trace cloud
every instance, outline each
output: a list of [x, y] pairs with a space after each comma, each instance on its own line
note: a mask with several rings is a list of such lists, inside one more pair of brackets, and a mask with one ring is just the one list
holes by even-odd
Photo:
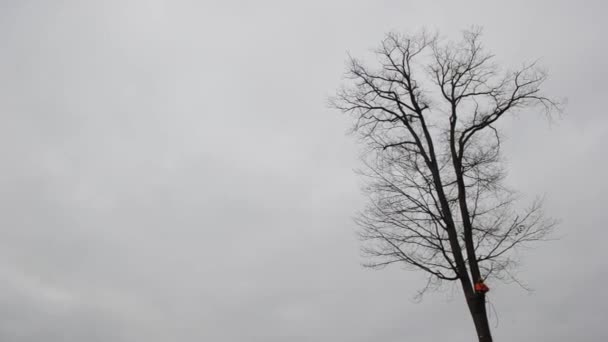
[[350, 1], [288, 3], [275, 1], [250, 2], [140, 1], [4, 1], [0, 7], [0, 114], [0, 167], [0, 339], [4, 341], [165, 341], [169, 340], [268, 341], [472, 340], [473, 327], [457, 288], [430, 295], [419, 305], [410, 300], [424, 283], [421, 275], [392, 267], [378, 273], [362, 269], [351, 216], [364, 204], [353, 169], [358, 166], [356, 141], [345, 135], [349, 119], [326, 108], [326, 99], [340, 84], [347, 50], [357, 56], [374, 47], [386, 31], [437, 28], [449, 36], [475, 23], [485, 26], [485, 43], [508, 66], [539, 57], [552, 74], [547, 91], [570, 99], [565, 116], [554, 126], [525, 112], [506, 126], [510, 183], [528, 195], [547, 193], [549, 214], [562, 218], [561, 239], [530, 251], [519, 274], [536, 291], [530, 296], [512, 286], [494, 284], [491, 299], [499, 314], [496, 339], [568, 341], [583, 334], [586, 340], [600, 342], [604, 329], [600, 318], [607, 299], [603, 294], [604, 195], [606, 122], [602, 117], [606, 52], [602, 42], [604, 5], [598, 1], [581, 6], [562, 1], [488, 3], [479, 1], [423, 3], [387, 1], [376, 2]]

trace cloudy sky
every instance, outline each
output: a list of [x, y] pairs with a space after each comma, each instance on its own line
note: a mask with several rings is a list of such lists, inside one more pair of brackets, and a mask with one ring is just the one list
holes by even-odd
[[485, 27], [484, 42], [506, 66], [539, 58], [552, 75], [545, 88], [550, 95], [569, 98], [563, 118], [551, 124], [535, 113], [523, 113], [506, 125], [509, 183], [527, 195], [546, 194], [548, 214], [561, 219], [560, 239], [529, 251], [518, 275], [535, 291], [528, 293], [513, 285], [491, 284], [492, 324], [497, 341], [605, 341], [608, 273], [606, 266], [608, 167], [608, 118], [605, 114], [608, 70], [606, 6], [602, 1], [297, 1], [75, 1], [1, 0], [0, 15], [0, 340], [9, 342], [234, 341], [473, 341], [473, 325], [457, 287], [427, 295], [420, 304], [411, 300], [424, 283], [423, 275], [394, 268], [379, 271], [363, 270], [352, 217], [364, 203], [355, 173], [359, 145], [346, 133], [350, 119], [326, 107], [326, 100], [341, 83], [347, 52], [357, 56], [376, 46], [388, 30], [410, 32], [426, 27], [450, 36], [474, 24]]

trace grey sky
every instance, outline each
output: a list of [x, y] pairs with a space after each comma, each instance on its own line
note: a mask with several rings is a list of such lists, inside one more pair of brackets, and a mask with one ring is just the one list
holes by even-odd
[[607, 86], [606, 9], [602, 1], [358, 1], [4, 1], [0, 1], [0, 315], [0, 340], [14, 342], [155, 341], [473, 341], [474, 329], [458, 289], [429, 294], [420, 305], [410, 300], [423, 284], [423, 275], [392, 268], [381, 271], [362, 270], [351, 216], [364, 204], [356, 175], [358, 145], [346, 133], [348, 118], [326, 108], [326, 98], [340, 85], [347, 51], [358, 56], [375, 46], [388, 30], [413, 31], [425, 26], [451, 37], [473, 24], [485, 27], [484, 43], [508, 66], [539, 58], [552, 74], [546, 88], [551, 95], [569, 97], [565, 117], [551, 125], [533, 113], [523, 113], [508, 123], [506, 151], [511, 185], [527, 195], [547, 194], [547, 213], [562, 219], [558, 240], [529, 251], [519, 275], [535, 292], [529, 295], [514, 285], [492, 284], [491, 301], [499, 314], [496, 341], [605, 341], [608, 273], [606, 269], [606, 191], [608, 124], [604, 102]]

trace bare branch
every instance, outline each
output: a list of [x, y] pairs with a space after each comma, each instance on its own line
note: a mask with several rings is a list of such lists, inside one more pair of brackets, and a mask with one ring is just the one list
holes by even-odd
[[368, 266], [377, 268], [397, 263], [429, 273], [429, 285], [445, 280], [459, 280], [467, 298], [476, 298], [473, 283], [489, 279], [508, 279], [515, 264], [510, 252], [546, 238], [555, 225], [555, 221], [544, 219], [540, 200], [535, 202], [526, 210], [517, 210], [516, 196], [503, 183], [506, 174], [501, 159], [501, 135], [495, 124], [503, 117], [522, 109], [540, 108], [546, 113], [560, 109], [560, 103], [542, 94], [541, 87], [548, 75], [533, 62], [514, 71], [504, 72], [493, 63], [493, 55], [486, 52], [480, 41], [481, 29], [464, 32], [462, 41], [455, 43], [441, 41], [437, 35], [422, 34], [411, 36], [389, 33], [375, 53], [380, 63], [374, 69], [354, 58], [350, 58], [347, 75], [348, 84], [340, 90], [332, 102], [332, 106], [354, 116], [354, 130], [369, 147], [369, 153], [363, 157], [366, 169], [360, 173], [365, 176], [369, 205], [356, 219], [364, 245], [364, 252], [370, 257]]

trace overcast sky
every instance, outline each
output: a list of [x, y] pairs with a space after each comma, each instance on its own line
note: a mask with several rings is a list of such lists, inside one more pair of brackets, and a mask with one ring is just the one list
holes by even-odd
[[364, 203], [355, 173], [360, 146], [347, 134], [349, 118], [326, 107], [326, 100], [341, 83], [347, 52], [357, 56], [376, 46], [386, 31], [414, 32], [424, 26], [452, 37], [473, 24], [485, 27], [484, 43], [503, 64], [516, 66], [539, 57], [551, 76], [545, 88], [550, 95], [569, 98], [564, 117], [551, 125], [538, 114], [526, 111], [507, 124], [505, 152], [508, 160], [509, 184], [529, 196], [546, 194], [548, 214], [561, 219], [560, 239], [528, 251], [518, 276], [535, 291], [530, 294], [513, 285], [490, 284], [491, 320], [496, 341], [605, 341], [608, 273], [606, 266], [608, 167], [608, 118], [605, 114], [608, 71], [606, 5], [601, 1], [330, 1], [48, 1], [0, 0], [0, 340], [9, 342], [164, 341], [264, 342], [283, 341], [474, 341], [473, 325], [458, 287], [427, 295], [419, 305], [411, 299], [424, 284], [424, 275], [393, 268], [380, 271], [363, 270], [352, 217]]

